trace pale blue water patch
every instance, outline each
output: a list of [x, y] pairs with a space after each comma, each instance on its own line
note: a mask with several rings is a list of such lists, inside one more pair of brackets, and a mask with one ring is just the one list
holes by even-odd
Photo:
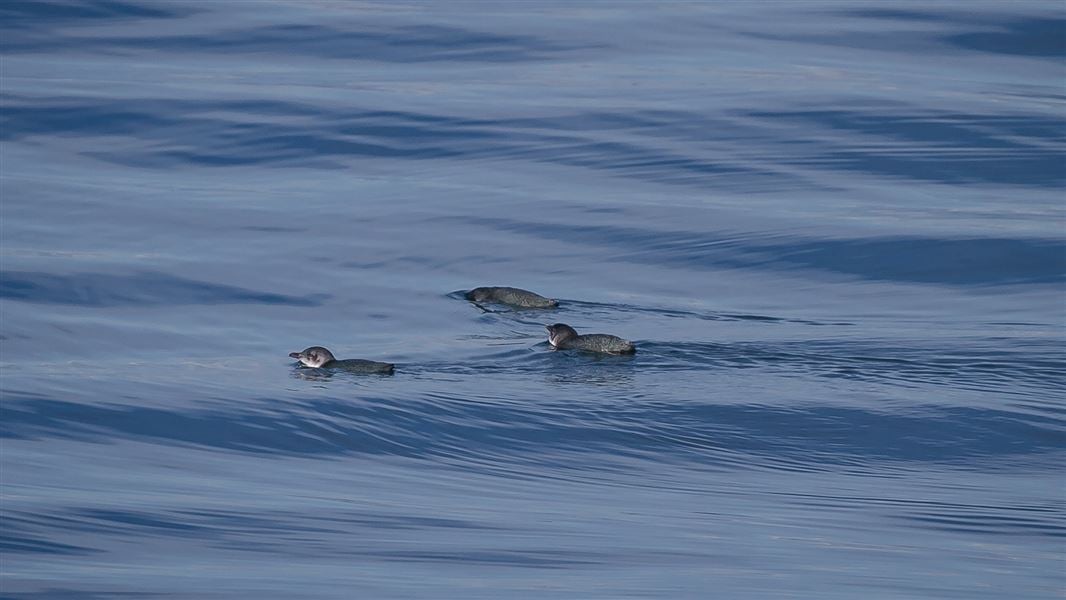
[[[708, 598], [1053, 598], [1065, 590], [1066, 481], [1062, 476], [1066, 245], [1063, 209], [1066, 12], [1050, 4], [898, 3], [889, 8], [854, 2], [613, 4], [599, 3], [305, 3], [10, 0], [0, 5], [0, 392], [0, 596], [15, 598], [153, 597], [202, 598]], [[555, 322], [632, 339], [640, 350], [630, 358], [550, 352], [543, 325]], [[482, 310], [454, 292], [479, 285], [519, 285], [561, 300], [555, 311]], [[297, 369], [287, 354], [317, 343], [344, 357], [394, 361], [393, 377]]]

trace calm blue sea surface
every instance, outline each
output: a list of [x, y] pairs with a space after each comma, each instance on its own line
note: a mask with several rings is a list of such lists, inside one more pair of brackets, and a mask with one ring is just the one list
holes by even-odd
[[[760, 599], [1062, 598], [1066, 592], [1066, 201], [1066, 9], [1060, 2], [463, 2], [5, 0], [1, 3], [0, 440], [0, 596], [5, 598]], [[548, 350], [543, 324], [558, 321], [636, 341], [635, 357], [601, 357]], [[562, 300], [558, 311], [482, 311], [453, 293], [479, 285], [516, 285]], [[339, 356], [396, 362], [392, 377], [297, 369], [287, 353], [318, 343]]]

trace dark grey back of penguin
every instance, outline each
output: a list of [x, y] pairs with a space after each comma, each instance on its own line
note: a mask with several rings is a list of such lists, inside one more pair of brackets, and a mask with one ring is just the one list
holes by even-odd
[[557, 323], [546, 327], [549, 334], [549, 343], [559, 349], [576, 349], [596, 352], [618, 354], [629, 354], [635, 352], [635, 347], [633, 343], [613, 335], [605, 334], [593, 334], [581, 335], [572, 327], [563, 323]]
[[633, 343], [613, 335], [603, 334], [588, 334], [586, 335], [580, 335], [568, 341], [566, 345], [572, 348], [598, 352], [621, 354], [635, 353], [635, 347]]
[[466, 299], [477, 302], [499, 303], [521, 308], [553, 308], [558, 306], [558, 302], [530, 291], [512, 287], [492, 286], [474, 288], [465, 294]]
[[352, 372], [367, 373], [393, 374], [395, 369], [393, 364], [381, 362], [359, 359], [346, 359], [344, 360], [336, 360], [324, 366], [327, 368], [334, 369], [341, 369]]

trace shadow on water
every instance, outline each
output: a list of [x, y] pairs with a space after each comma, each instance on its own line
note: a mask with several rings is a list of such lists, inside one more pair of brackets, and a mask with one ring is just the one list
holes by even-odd
[[204, 304], [244, 304], [249, 303], [300, 306], [317, 306], [326, 297], [321, 295], [301, 297], [258, 291], [232, 286], [188, 279], [156, 272], [146, 272], [128, 275], [82, 273], [63, 275], [35, 272], [4, 271], [0, 276], [0, 298], [36, 303], [87, 306], [162, 306]]

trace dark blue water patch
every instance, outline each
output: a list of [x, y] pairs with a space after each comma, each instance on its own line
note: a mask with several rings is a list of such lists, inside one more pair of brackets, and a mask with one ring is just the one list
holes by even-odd
[[[6, 104], [0, 130], [0, 139], [21, 139], [31, 135], [54, 135], [131, 136], [144, 140], [154, 148], [119, 152], [98, 143], [81, 149], [84, 154], [123, 165], [160, 168], [189, 164], [216, 167], [289, 163], [319, 157], [357, 157], [427, 159], [459, 156], [464, 153], [458, 149], [413, 142], [407, 146], [371, 139], [344, 137], [334, 127], [336, 123], [322, 123], [319, 127], [299, 128], [271, 123], [248, 124], [197, 116], [210, 110], [267, 111], [258, 113], [268, 117], [285, 105], [250, 106], [245, 103], [239, 105], [153, 101], [120, 104], [103, 101], [83, 104], [60, 101], [56, 105]], [[307, 114], [308, 110], [292, 105], [289, 115]], [[414, 128], [407, 140], [420, 137], [421, 132]], [[352, 118], [365, 118], [357, 113]]]
[[[746, 116], [766, 122], [768, 127], [800, 124], [810, 131], [820, 131], [820, 141], [797, 141], [791, 153], [781, 158], [782, 162], [799, 166], [827, 168], [953, 184], [970, 183], [991, 183], [1048, 187], [1066, 184], [1066, 121], [1043, 115], [977, 115], [960, 113], [914, 112], [900, 106], [881, 104], [851, 109], [751, 111]], [[870, 140], [893, 141], [887, 149], [879, 149], [879, 144]]]
[[[95, 135], [139, 134], [149, 139], [176, 134], [175, 128], [217, 132], [219, 144], [249, 145], [246, 160], [255, 161], [254, 144], [342, 154], [347, 150], [329, 146], [350, 136], [384, 149], [382, 156], [399, 156], [404, 142], [437, 143], [421, 156], [509, 156], [621, 171], [671, 167], [683, 171], [727, 173], [751, 169], [652, 150], [632, 143], [603, 142], [596, 135], [605, 131], [626, 131], [659, 140], [707, 141], [706, 131], [714, 129], [716, 139], [764, 139], [763, 130], [737, 125], [737, 121], [688, 111], [584, 112], [569, 115], [483, 119], [470, 119], [414, 112], [370, 110], [345, 110], [287, 102], [223, 101], [209, 102], [139, 99], [135, 102], [119, 102], [97, 99], [20, 97], [5, 95], [4, 139], [18, 139], [31, 135], [74, 132]], [[741, 113], [740, 117], [810, 122], [822, 129], [852, 131], [868, 136], [912, 142], [916, 153], [927, 147], [939, 150], [947, 146], [1016, 153], [1060, 146], [1066, 127], [1060, 121], [1037, 115], [972, 115], [937, 113], [915, 113], [902, 104], [877, 104], [847, 111], [824, 110]], [[236, 122], [204, 116], [221, 110], [262, 117], [258, 123]], [[307, 118], [313, 125], [297, 128], [275, 122], [276, 115]], [[807, 143], [800, 154], [808, 155]]]
[[1058, 59], [1066, 57], [1066, 19], [1024, 19], [1001, 23], [997, 31], [972, 32], [946, 36], [946, 40], [961, 48], [1001, 54], [1043, 57]]
[[899, 8], [886, 8], [880, 7], [874, 8], [864, 7], [862, 8], [854, 8], [838, 11], [840, 15], [853, 16], [881, 20], [908, 20], [926, 22], [943, 22], [953, 16], [957, 18], [960, 14], [945, 13]]
[[[394, 26], [385, 23], [367, 24], [365, 19], [357, 23], [305, 24], [273, 24], [191, 34], [145, 36], [131, 35], [104, 36], [98, 33], [91, 35], [66, 34], [48, 40], [39, 35], [27, 35], [21, 32], [5, 44], [5, 50], [16, 52], [99, 52], [112, 54], [121, 52], [213, 53], [286, 56], [301, 55], [319, 58], [403, 63], [440, 62], [468, 63], [473, 62], [496, 63], [545, 61], [571, 57], [578, 51], [602, 47], [588, 44], [564, 44], [531, 35], [489, 33], [453, 26], [422, 24]], [[98, 19], [108, 16], [99, 9], [92, 14]], [[126, 5], [130, 14], [136, 11], [135, 5]]]
[[833, 11], [838, 14], [875, 20], [879, 24], [876, 31], [867, 26], [856, 28], [846, 24], [833, 28], [820, 28], [817, 33], [798, 32], [770, 33], [760, 30], [746, 30], [741, 33], [750, 37], [778, 41], [807, 43], [897, 53], [910, 57], [921, 54], [957, 55], [960, 50], [970, 53], [974, 51], [1057, 61], [1066, 55], [1066, 21], [1058, 10], [1054, 16], [1022, 16], [1014, 14], [973, 11], [928, 11], [899, 9], [866, 8]]
[[190, 13], [187, 8], [179, 10], [176, 6], [157, 3], [131, 2], [119, 0], [6, 0], [0, 4], [0, 31], [21, 29], [48, 24], [60, 24], [67, 26], [81, 22], [94, 22], [103, 20], [161, 18], [172, 18]]
[[757, 263], [757, 255], [767, 253], [766, 258], [783, 265], [826, 270], [869, 279], [954, 285], [984, 285], [1051, 284], [1066, 281], [1066, 242], [1049, 239], [950, 239], [902, 237], [858, 240], [825, 240], [751, 248]]
[[18, 530], [6, 515], [0, 518], [3, 522], [3, 530], [0, 534], [0, 553], [7, 555], [12, 554], [31, 554], [68, 556], [94, 554], [94, 549], [68, 544], [55, 542], [39, 538]]
[[[311, 107], [293, 103], [254, 101], [203, 103], [184, 101], [141, 99], [134, 101], [121, 101], [72, 97], [38, 97], [4, 94], [0, 98], [4, 107], [0, 120], [0, 140], [17, 140], [36, 135], [65, 134], [77, 134], [97, 136], [136, 134], [140, 132], [200, 126], [218, 126], [226, 122], [208, 119], [198, 120], [195, 115], [215, 110], [232, 111], [269, 118], [283, 116], [303, 116], [311, 113]], [[244, 123], [230, 123], [236, 132], [254, 126]]]
[[35, 303], [73, 305], [91, 307], [124, 306], [166, 306], [208, 304], [265, 304], [299, 306], [319, 306], [327, 296], [295, 296], [251, 290], [239, 287], [183, 278], [158, 272], [145, 272], [130, 274], [83, 273], [64, 275], [24, 271], [2, 271], [0, 275], [0, 298]]
[[136, 23], [144, 27], [144, 20], [177, 19], [197, 12], [190, 3], [180, 7], [172, 3], [164, 4], [160, 2], [133, 2], [121, 0], [4, 0], [0, 5], [0, 48], [7, 57], [19, 52], [57, 52], [70, 48], [72, 41], [79, 39], [76, 27], [105, 24]]
[[1029, 284], [1054, 284], [1066, 281], [1066, 242], [1058, 239], [1030, 238], [980, 238], [876, 237], [861, 239], [813, 239], [795, 238], [784, 241], [775, 241], [735, 234], [656, 230], [607, 225], [577, 225], [566, 223], [545, 223], [486, 217], [444, 217], [499, 230], [567, 243], [609, 247], [613, 250], [610, 260], [655, 265], [672, 265], [700, 269], [710, 268], [771, 269], [793, 272], [798, 268], [813, 269], [873, 280], [965, 286], [987, 286]]
[[[231, 102], [206, 103], [181, 101], [143, 100], [132, 102], [54, 100], [39, 102], [31, 99], [6, 96], [0, 139], [20, 139], [33, 135], [55, 135], [132, 136], [153, 142], [155, 150], [138, 149], [125, 156], [105, 149], [85, 150], [88, 154], [125, 162], [139, 161], [145, 165], [162, 167], [178, 164], [217, 166], [260, 164], [317, 156], [338, 156], [418, 159], [460, 156], [469, 153], [456, 146], [461, 140], [491, 135], [467, 131], [456, 131], [441, 121], [417, 114], [395, 114], [390, 117], [401, 121], [383, 132], [381, 119], [390, 119], [379, 111], [355, 111], [344, 113], [316, 112], [316, 108], [298, 104]], [[232, 111], [263, 117], [260, 123], [237, 122], [203, 116], [211, 111]], [[273, 122], [275, 116], [308, 116], [317, 124], [298, 128]], [[425, 141], [434, 139], [443, 140], [447, 143], [437, 147]]]
[[137, 132], [145, 128], [172, 126], [178, 124], [173, 118], [154, 115], [143, 110], [143, 104], [139, 109], [119, 107], [97, 102], [90, 104], [58, 100], [54, 103], [46, 101], [47, 107], [33, 106], [33, 99], [6, 95], [2, 97], [4, 109], [0, 115], [0, 139], [7, 141], [21, 139], [33, 135], [64, 133], [69, 134], [118, 135]]
[[510, 406], [416, 398], [354, 402], [321, 398], [299, 407], [279, 400], [259, 411], [171, 409], [141, 406], [94, 405], [58, 400], [21, 401], [16, 394], [7, 394], [1, 432], [4, 437], [27, 439], [71, 439], [104, 443], [112, 439], [129, 439], [271, 456], [328, 457], [346, 455], [384, 455], [473, 465], [487, 458], [497, 468], [520, 465], [559, 469], [608, 467], [621, 458], [698, 464], [710, 468], [780, 468], [790, 470], [831, 470], [847, 466], [871, 468], [874, 463], [971, 465], [1013, 457], [1030, 457], [1061, 451], [1065, 440], [1063, 419], [1001, 410], [960, 407], [932, 408], [914, 413], [888, 413], [848, 407], [803, 405], [793, 408], [735, 405], [650, 403], [640, 406], [625, 403], [611, 410], [562, 400], [560, 406]]
[[[1001, 14], [983, 14], [977, 11], [951, 12], [874, 8], [843, 10], [840, 14], [851, 15], [883, 21], [890, 20], [915, 21], [930, 24], [943, 25], [943, 33], [936, 34], [939, 40], [963, 49], [1010, 55], [1058, 58], [1066, 56], [1066, 19], [1059, 17], [1035, 17], [1019, 18], [1013, 15]], [[896, 51], [906, 51], [906, 45], [898, 45]], [[963, 28], [972, 29], [961, 33], [951, 33]], [[861, 37], [855, 35], [854, 42], [861, 44]]]
[[[346, 110], [279, 102], [206, 102], [141, 99], [135, 102], [65, 98], [37, 98], [6, 95], [0, 139], [19, 140], [32, 136], [122, 136], [124, 144], [122, 152], [95, 141], [93, 146], [78, 149], [87, 155], [119, 164], [153, 168], [193, 165], [199, 166], [276, 165], [316, 159], [350, 160], [365, 157], [414, 160], [452, 158], [532, 161], [595, 170], [618, 176], [662, 183], [701, 186], [721, 184], [723, 177], [735, 184], [770, 186], [798, 183], [797, 177], [762, 168], [736, 164], [717, 156], [704, 156], [696, 146], [687, 151], [662, 149], [658, 144], [598, 140], [597, 122], [611, 115], [582, 113], [578, 120], [590, 119], [595, 123], [588, 129], [570, 127], [564, 130], [540, 131], [529, 127], [526, 118], [468, 119], [414, 112], [367, 110]], [[673, 119], [690, 121], [683, 131], [708, 119], [696, 114], [671, 113]], [[246, 118], [259, 116], [258, 122], [236, 121], [214, 116], [219, 111], [239, 112]], [[665, 124], [648, 130], [667, 137], [679, 134]], [[304, 124], [297, 126], [278, 122], [277, 116], [300, 117]], [[129, 138], [144, 140], [142, 146], [129, 146]]]

